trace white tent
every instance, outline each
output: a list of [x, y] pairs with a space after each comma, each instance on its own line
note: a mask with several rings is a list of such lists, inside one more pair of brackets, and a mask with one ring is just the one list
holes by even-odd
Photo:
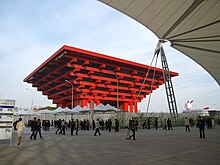
[[44, 119], [46, 119], [46, 115], [49, 114], [54, 114], [56, 113], [52, 110], [44, 109], [46, 110], [40, 110], [36, 112], [35, 111], [35, 115], [44, 115]]
[[69, 109], [67, 106], [66, 109], [65, 107], [61, 113], [69, 114], [73, 114], [74, 113], [73, 109]]
[[108, 103], [105, 107], [105, 111], [109, 111], [107, 112], [112, 111], [117, 111], [118, 109], [114, 107], [109, 104]]
[[38, 115], [37, 112], [30, 109], [31, 110], [28, 110], [26, 114], [27, 116], [31, 116]]
[[27, 113], [30, 111], [23, 110], [19, 110], [19, 111], [14, 113], [15, 116], [26, 116], [31, 115]]
[[55, 110], [54, 109], [54, 113], [61, 113], [65, 110], [63, 108], [59, 107]]
[[76, 113], [81, 112], [83, 109], [81, 106], [77, 105], [73, 110], [75, 114]]
[[92, 110], [87, 106], [85, 106], [82, 108], [83, 109], [79, 111], [82, 113], [90, 112]]
[[104, 112], [106, 108], [105, 105], [104, 106], [101, 102], [98, 106], [94, 107], [94, 111], [97, 112]]
[[41, 110], [36, 112], [36, 114], [52, 114], [56, 113], [52, 110], [44, 109], [46, 110]]

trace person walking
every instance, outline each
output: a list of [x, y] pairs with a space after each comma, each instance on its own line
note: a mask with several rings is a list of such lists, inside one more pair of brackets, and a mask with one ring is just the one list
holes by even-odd
[[136, 126], [136, 122], [133, 120], [131, 120], [130, 126], [132, 133], [131, 137], [130, 135], [130, 140], [133, 136], [133, 140], [136, 140], [136, 134], [135, 136]]
[[116, 118], [115, 121], [115, 132], [119, 132], [119, 122]]
[[40, 139], [43, 139], [43, 137], [41, 133], [41, 128], [42, 128], [41, 124], [41, 120], [39, 119], [38, 118], [37, 123], [36, 136], [37, 138], [37, 133], [39, 133]]
[[212, 121], [212, 128], [215, 129], [215, 121], [213, 117], [211, 121]]
[[145, 129], [146, 127], [146, 120], [144, 120], [144, 122], [142, 124], [142, 129]]
[[98, 132], [99, 136], [101, 135], [100, 130], [100, 125], [99, 120], [98, 118], [95, 124], [95, 128], [96, 128], [94, 135], [94, 136], [98, 136], [97, 135]]
[[167, 130], [167, 123], [166, 119], [164, 119], [163, 128], [163, 130]]
[[23, 131], [25, 127], [25, 125], [23, 121], [22, 122], [22, 118], [19, 118], [19, 119], [16, 125], [17, 133], [18, 141], [17, 145], [20, 145], [22, 138]]
[[156, 116], [155, 120], [155, 124], [154, 125], [157, 131], [158, 129], [158, 118]]
[[190, 133], [190, 126], [189, 128], [190, 125], [189, 120], [186, 116], [185, 118], [185, 122], [184, 120], [185, 128], [186, 133], [188, 130]]
[[130, 139], [131, 135], [131, 120], [129, 120], [129, 122], [128, 126], [124, 127], [126, 128], [126, 139]]
[[62, 133], [61, 122], [62, 122], [60, 118], [57, 122], [57, 126], [56, 135], [58, 132], [58, 130], [60, 135]]
[[168, 130], [173, 130], [171, 120], [172, 119], [168, 118], [167, 123]]
[[13, 122], [14, 131], [15, 130], [17, 130], [16, 126], [18, 121], [17, 120]]
[[151, 122], [150, 123], [150, 118], [148, 118], [147, 123], [147, 129], [150, 130]]
[[31, 129], [32, 133], [30, 137], [31, 141], [33, 136], [35, 141], [36, 140], [37, 126], [37, 119], [38, 118], [34, 117], [34, 120], [31, 121]]
[[75, 123], [76, 131], [76, 135], [78, 135], [79, 127], [79, 120], [77, 118]]
[[92, 129], [95, 130], [95, 121], [93, 119], [92, 124]]
[[61, 122], [61, 130], [62, 130], [61, 134], [65, 135], [66, 125], [66, 121], [63, 119]]
[[89, 130], [90, 128], [90, 124], [88, 118], [86, 121], [86, 130]]
[[112, 123], [111, 119], [108, 119], [108, 126], [109, 132], [111, 132], [112, 124]]
[[197, 128], [199, 128], [199, 132], [200, 138], [204, 138], [205, 140], [205, 122], [203, 118], [202, 119], [200, 115], [197, 121]]
[[75, 126], [75, 122], [73, 118], [72, 118], [70, 122], [71, 135], [73, 135], [74, 130]]
[[133, 121], [135, 122], [135, 127], [136, 131], [137, 131], [139, 124], [138, 120]]

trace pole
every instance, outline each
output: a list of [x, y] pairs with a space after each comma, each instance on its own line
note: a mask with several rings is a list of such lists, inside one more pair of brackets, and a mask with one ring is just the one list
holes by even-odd
[[91, 101], [91, 113], [92, 123], [94, 119], [94, 103], [95, 102]]
[[65, 80], [67, 83], [71, 84], [72, 90], [72, 98], [71, 105], [71, 109], [73, 109], [73, 83], [67, 80]]
[[119, 104], [118, 91], [118, 78], [116, 74], [117, 84], [117, 110], [119, 110]]
[[[33, 93], [32, 93], [32, 97], [31, 106], [31, 110], [33, 110]], [[29, 91], [32, 92], [32, 91], [28, 88], [25, 89]]]
[[117, 103], [116, 107], [117, 105], [117, 110], [119, 110], [119, 94], [118, 96], [119, 91], [118, 87], [119, 85], [119, 81], [118, 77], [115, 72], [112, 71], [112, 72], [116, 78], [117, 80], [117, 101], [116, 105]]

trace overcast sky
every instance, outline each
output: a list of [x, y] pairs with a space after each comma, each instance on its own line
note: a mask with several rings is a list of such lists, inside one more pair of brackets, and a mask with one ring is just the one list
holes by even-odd
[[[1, 63], [0, 76], [0, 98], [5, 99], [12, 99], [16, 100], [16, 106], [27, 108], [31, 106], [32, 98], [35, 106], [42, 106], [53, 105], [51, 100], [49, 100], [29, 84], [23, 82], [23, 79], [61, 47], [64, 45], [68, 45], [136, 62], [149, 65], [153, 57], [153, 54], [158, 41], [157, 37], [150, 31], [139, 23], [119, 12], [95, 0], [37, 0], [0, 0], [0, 59]], [[220, 108], [220, 90], [218, 85], [212, 77], [200, 66], [183, 54], [170, 47], [168, 42], [164, 46], [170, 70], [178, 72], [179, 76], [172, 79], [179, 112], [184, 111], [184, 105], [187, 100], [194, 100], [193, 108], [202, 108], [208, 106], [211, 108]], [[153, 92], [150, 103], [149, 111], [152, 112], [168, 111], [168, 105], [166, 99], [164, 84], [157, 90]], [[146, 106], [149, 99], [146, 97], [139, 105], [139, 110], [146, 112]]]

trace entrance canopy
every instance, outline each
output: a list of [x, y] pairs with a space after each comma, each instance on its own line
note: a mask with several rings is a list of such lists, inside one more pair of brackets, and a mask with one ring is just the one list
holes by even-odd
[[211, 74], [216, 81], [220, 84], [220, 15], [220, 0], [99, 0], [102, 2], [114, 8], [131, 17], [145, 26], [149, 29], [163, 42], [169, 41], [171, 44], [171, 46], [180, 51], [195, 61], [199, 64]]

